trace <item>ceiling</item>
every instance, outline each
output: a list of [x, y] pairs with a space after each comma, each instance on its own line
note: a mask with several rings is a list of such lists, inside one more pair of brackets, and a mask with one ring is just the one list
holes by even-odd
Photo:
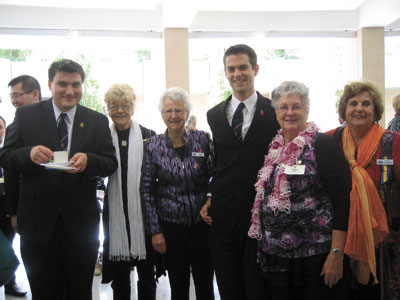
[[400, 0], [263, 0], [249, 0], [245, 1], [229, 0], [141, 0], [36, 0], [0, 0], [0, 33], [10, 34], [32, 30], [65, 30], [115, 32], [162, 32], [163, 28], [170, 27], [181, 27], [188, 28], [190, 32], [344, 32], [353, 32], [362, 27], [384, 27], [387, 31], [395, 32], [400, 31]]

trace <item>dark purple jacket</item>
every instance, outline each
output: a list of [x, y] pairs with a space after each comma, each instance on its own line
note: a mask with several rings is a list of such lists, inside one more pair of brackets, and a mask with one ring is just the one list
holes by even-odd
[[166, 132], [152, 137], [145, 143], [141, 182], [141, 192], [143, 204], [142, 206], [146, 230], [148, 234], [153, 235], [162, 232], [160, 221], [162, 221], [189, 226], [196, 224], [201, 221], [199, 213], [206, 199], [206, 195], [210, 176], [211, 178], [212, 146], [211, 138], [208, 133], [201, 131], [184, 131], [185, 150], [183, 160], [179, 156]]

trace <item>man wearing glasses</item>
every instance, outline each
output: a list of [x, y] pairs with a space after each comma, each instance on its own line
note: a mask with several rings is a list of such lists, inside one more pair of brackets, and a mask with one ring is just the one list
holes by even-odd
[[[0, 211], [0, 217], [2, 221], [1, 223], [4, 224], [1, 228], [12, 244], [17, 229], [17, 225], [16, 209], [18, 205], [18, 201], [20, 177], [19, 173], [12, 170], [4, 171], [5, 198], [3, 196]], [[41, 101], [41, 89], [38, 80], [31, 76], [27, 75], [21, 75], [11, 80], [8, 85], [10, 88], [10, 96], [13, 106], [17, 108], [29, 104]], [[15, 275], [5, 286], [5, 293], [12, 296], [21, 297], [25, 296], [27, 292], [23, 290], [17, 285]], [[6, 203], [2, 202], [5, 200]]]
[[39, 82], [34, 77], [27, 75], [21, 75], [11, 80], [8, 85], [10, 88], [10, 96], [13, 106], [17, 108], [25, 105], [41, 101], [41, 91]]

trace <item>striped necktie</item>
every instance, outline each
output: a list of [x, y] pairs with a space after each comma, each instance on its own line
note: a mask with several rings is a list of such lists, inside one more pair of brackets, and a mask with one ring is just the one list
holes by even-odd
[[68, 130], [65, 118], [68, 115], [65, 113], [61, 113], [60, 116], [58, 126], [58, 132], [59, 136], [60, 146], [62, 150], [67, 151], [68, 147]]
[[233, 116], [232, 123], [232, 129], [236, 138], [236, 139], [240, 141], [242, 137], [242, 133], [243, 117], [243, 112], [244, 104], [242, 101], [238, 106]]

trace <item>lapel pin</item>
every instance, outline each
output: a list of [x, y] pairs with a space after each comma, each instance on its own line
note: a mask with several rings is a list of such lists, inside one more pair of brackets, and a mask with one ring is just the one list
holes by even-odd
[[263, 116], [264, 115], [264, 111], [262, 110], [260, 110], [260, 115]]
[[80, 122], [80, 127], [83, 128], [85, 124], [82, 122], [81, 124]]

